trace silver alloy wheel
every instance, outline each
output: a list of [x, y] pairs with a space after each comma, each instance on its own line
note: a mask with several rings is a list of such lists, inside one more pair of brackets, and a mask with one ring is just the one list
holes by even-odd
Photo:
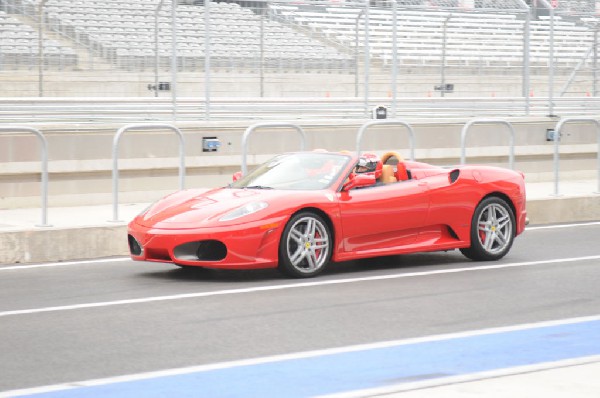
[[511, 244], [513, 227], [512, 226], [511, 214], [507, 208], [496, 203], [491, 203], [482, 210], [478, 222], [478, 234], [479, 241], [483, 249], [490, 254], [496, 254], [502, 252], [507, 246]]
[[292, 225], [286, 238], [286, 252], [290, 263], [294, 268], [303, 273], [312, 273], [324, 266], [328, 260], [330, 247], [328, 231], [327, 227], [319, 220], [310, 216], [306, 216], [299, 219]]

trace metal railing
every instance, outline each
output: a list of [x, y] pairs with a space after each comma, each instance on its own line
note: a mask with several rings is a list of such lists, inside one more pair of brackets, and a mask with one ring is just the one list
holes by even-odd
[[409, 139], [410, 153], [410, 159], [415, 161], [415, 136], [414, 131], [411, 125], [405, 121], [399, 120], [377, 120], [364, 123], [359, 129], [356, 138], [356, 151], [360, 156], [361, 150], [361, 146], [363, 137], [365, 132], [370, 128], [374, 126], [401, 126], [405, 127], [408, 132]]
[[554, 162], [554, 195], [559, 197], [559, 185], [560, 177], [559, 173], [560, 163], [559, 149], [560, 143], [560, 134], [562, 129], [565, 124], [573, 122], [577, 122], [592, 123], [596, 126], [598, 147], [597, 156], [597, 173], [598, 177], [597, 193], [600, 194], [600, 121], [594, 118], [576, 117], [571, 118], [566, 118], [559, 121], [554, 130], [554, 154], [553, 158]]
[[184, 136], [178, 128], [172, 125], [166, 124], [132, 124], [121, 127], [117, 132], [113, 139], [112, 154], [113, 159], [112, 176], [113, 200], [113, 217], [112, 222], [121, 222], [118, 218], [118, 183], [119, 179], [118, 156], [118, 148], [121, 137], [126, 131], [135, 130], [150, 130], [165, 129], [174, 131], [177, 135], [179, 139], [179, 188], [184, 190], [185, 169]]
[[301, 137], [301, 146], [300, 150], [305, 150], [306, 146], [306, 135], [303, 129], [299, 126], [295, 124], [289, 123], [259, 123], [251, 126], [246, 129], [242, 137], [242, 175], [247, 175], [247, 163], [248, 141], [250, 135], [260, 128], [291, 128], [298, 132]]
[[499, 124], [504, 125], [508, 128], [510, 133], [509, 146], [509, 167], [514, 170], [514, 156], [515, 136], [515, 132], [514, 128], [511, 123], [505, 120], [497, 119], [475, 119], [467, 122], [461, 131], [461, 164], [465, 164], [466, 160], [466, 140], [467, 134], [470, 128], [475, 125], [480, 124]]
[[[138, 123], [148, 121], [171, 122], [174, 108], [171, 100], [167, 98], [136, 98], [0, 98], [0, 117], [5, 123], [56, 122], [72, 123], [95, 122], [119, 122]], [[292, 119], [342, 119], [365, 120], [363, 99], [349, 98], [313, 98], [309, 99], [293, 98], [220, 98], [212, 100], [210, 107], [211, 120], [240, 120], [273, 119], [285, 121]], [[497, 97], [457, 98], [404, 98], [397, 101], [398, 108], [396, 118], [426, 117], [439, 119], [445, 117], [504, 117], [525, 116], [525, 101], [522, 97], [502, 98]], [[600, 114], [600, 97], [580, 97], [556, 98], [554, 102], [554, 111], [564, 117]], [[196, 121], [205, 119], [205, 98], [181, 98], [177, 100], [179, 121]], [[530, 100], [530, 116], [547, 116], [546, 98], [536, 97]], [[378, 105], [389, 106], [389, 98], [378, 98], [371, 98], [371, 107]]]
[[48, 146], [47, 141], [43, 134], [37, 129], [25, 126], [5, 126], [0, 128], [0, 135], [3, 133], [32, 133], [37, 137], [41, 145], [41, 213], [42, 211], [41, 220], [41, 224], [35, 226], [44, 227], [48, 227], [52, 226], [47, 221], [48, 193]]

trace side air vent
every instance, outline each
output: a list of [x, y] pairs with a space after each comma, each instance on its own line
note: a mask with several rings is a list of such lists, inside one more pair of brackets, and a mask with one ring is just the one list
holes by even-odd
[[456, 169], [449, 173], [449, 179], [450, 183], [454, 183], [458, 178], [460, 173], [460, 170]]
[[450, 226], [446, 226], [448, 232], [451, 237], [457, 240], [459, 240], [459, 238], [457, 234], [455, 232]]

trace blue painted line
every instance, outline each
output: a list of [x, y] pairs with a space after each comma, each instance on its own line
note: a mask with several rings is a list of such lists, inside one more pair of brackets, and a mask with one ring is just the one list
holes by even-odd
[[591, 356], [600, 354], [600, 319], [575, 323], [430, 341], [303, 358], [292, 359], [183, 374], [79, 388], [31, 395], [37, 397], [81, 398], [86, 397], [108, 397], [115, 398], [176, 396], [181, 397], [243, 397], [248, 396], [265, 397], [306, 397], [376, 388], [444, 377], [449, 377]]

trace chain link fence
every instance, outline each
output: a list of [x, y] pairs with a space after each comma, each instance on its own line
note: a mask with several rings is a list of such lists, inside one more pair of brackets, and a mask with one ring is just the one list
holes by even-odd
[[214, 99], [347, 98], [389, 101], [394, 109], [397, 100], [411, 98], [474, 98], [591, 97], [597, 95], [598, 21], [596, 17], [599, 1], [449, 0], [360, 0], [284, 0], [215, 2], [186, 0], [175, 2], [168, 0], [0, 0], [0, 75], [3, 97], [146, 97], [201, 98], [208, 102]]

